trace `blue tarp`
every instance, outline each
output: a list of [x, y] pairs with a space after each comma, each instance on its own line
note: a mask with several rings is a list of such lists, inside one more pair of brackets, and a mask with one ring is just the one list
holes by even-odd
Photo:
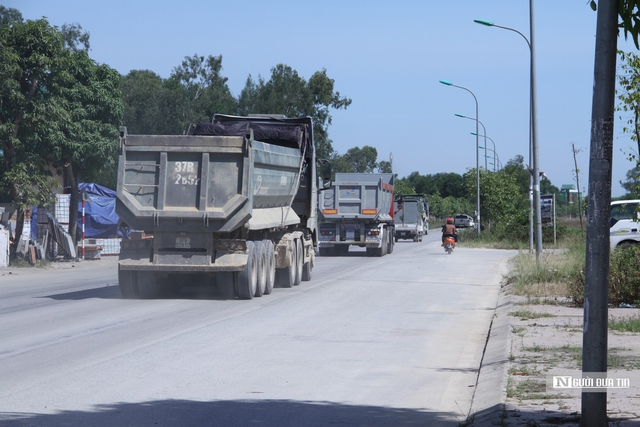
[[[107, 188], [94, 183], [79, 183], [78, 188], [81, 195], [83, 190], [85, 190], [92, 202], [85, 202], [85, 238], [102, 238], [123, 237], [123, 232], [118, 227], [119, 217], [115, 214], [116, 196], [116, 192]], [[37, 220], [37, 207], [33, 207], [31, 222], [31, 235], [32, 239], [36, 240]], [[78, 229], [82, 230], [82, 202], [78, 203]]]
[[[115, 214], [116, 196], [116, 192], [100, 185], [92, 183], [80, 183], [78, 187], [80, 194], [84, 189], [89, 196], [92, 202], [85, 202], [85, 238], [101, 238], [122, 237], [122, 233], [118, 229], [118, 223], [119, 217]], [[78, 203], [78, 227], [82, 228], [82, 203]]]

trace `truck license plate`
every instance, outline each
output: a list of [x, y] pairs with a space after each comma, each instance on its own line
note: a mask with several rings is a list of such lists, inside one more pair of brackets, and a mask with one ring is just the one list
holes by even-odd
[[355, 231], [347, 231], [346, 234], [346, 239], [350, 240], [354, 240], [355, 236]]
[[190, 242], [190, 238], [188, 237], [176, 237], [175, 248], [191, 248]]

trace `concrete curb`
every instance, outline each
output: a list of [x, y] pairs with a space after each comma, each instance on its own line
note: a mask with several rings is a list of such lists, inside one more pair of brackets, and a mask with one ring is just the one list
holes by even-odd
[[512, 319], [508, 315], [512, 310], [514, 302], [512, 296], [506, 294], [504, 287], [500, 292], [487, 343], [481, 364], [469, 418], [470, 426], [496, 426], [501, 422], [504, 412], [507, 388], [509, 359], [512, 339], [511, 324]]

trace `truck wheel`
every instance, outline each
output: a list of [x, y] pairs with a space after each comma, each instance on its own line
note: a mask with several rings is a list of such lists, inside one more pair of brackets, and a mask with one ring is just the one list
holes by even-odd
[[393, 252], [394, 246], [394, 242], [393, 237], [392, 239], [390, 235], [390, 237], [388, 240], [387, 253], [390, 254]]
[[127, 270], [121, 270], [119, 267], [118, 271], [119, 287], [123, 298], [128, 299], [134, 299], [138, 298], [138, 290], [135, 281], [135, 272]]
[[298, 286], [302, 280], [302, 276], [304, 260], [303, 245], [301, 239], [296, 239], [295, 242], [296, 257], [295, 272], [295, 277], [294, 286]]
[[147, 299], [151, 299], [158, 298], [160, 293], [160, 288], [157, 282], [157, 276], [154, 272], [137, 271], [135, 275], [136, 275], [136, 279], [138, 291], [140, 298]]
[[265, 267], [266, 269], [266, 281], [264, 294], [269, 295], [272, 291], [274, 286], [275, 280], [275, 267], [274, 248], [273, 243], [269, 240], [263, 240], [262, 243], [265, 249], [266, 257], [267, 262]]
[[266, 256], [266, 248], [262, 241], [256, 241], [255, 245], [257, 257], [257, 267], [256, 265], [257, 272], [257, 283], [256, 290], [254, 296], [256, 297], [260, 297], [265, 294], [266, 286], [267, 263]]
[[286, 267], [277, 269], [276, 272], [276, 283], [277, 287], [290, 288], [294, 285], [296, 277], [297, 253], [297, 248], [294, 240], [293, 245], [293, 249], [290, 256], [290, 265]]
[[257, 248], [253, 241], [247, 241], [248, 258], [243, 270], [238, 273], [237, 282], [237, 291], [239, 299], [252, 299], [256, 293], [258, 277], [258, 265]]
[[310, 281], [312, 277], [312, 261], [314, 257], [315, 256], [312, 247], [311, 249], [311, 255], [309, 261], [304, 263], [302, 271], [302, 281]]
[[396, 244], [399, 240], [398, 236], [395, 236], [395, 239], [394, 237]]
[[236, 273], [232, 272], [221, 272], [216, 274], [216, 285], [218, 289], [220, 296], [225, 299], [235, 299], [235, 283]]

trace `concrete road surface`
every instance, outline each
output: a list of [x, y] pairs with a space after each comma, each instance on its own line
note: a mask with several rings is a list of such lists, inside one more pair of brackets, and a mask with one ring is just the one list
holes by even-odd
[[318, 257], [312, 280], [292, 289], [277, 289], [270, 295], [248, 301], [225, 299], [191, 281], [177, 298], [156, 300], [122, 300], [117, 284], [117, 260], [111, 257], [48, 269], [0, 269], [0, 426], [7, 426], [331, 426], [456, 426], [467, 417], [474, 394], [477, 374], [507, 261], [515, 252], [459, 248], [449, 256], [440, 247], [440, 233], [434, 231], [420, 243], [400, 241], [392, 254], [379, 258], [366, 257], [363, 249], [355, 248], [343, 257]]

